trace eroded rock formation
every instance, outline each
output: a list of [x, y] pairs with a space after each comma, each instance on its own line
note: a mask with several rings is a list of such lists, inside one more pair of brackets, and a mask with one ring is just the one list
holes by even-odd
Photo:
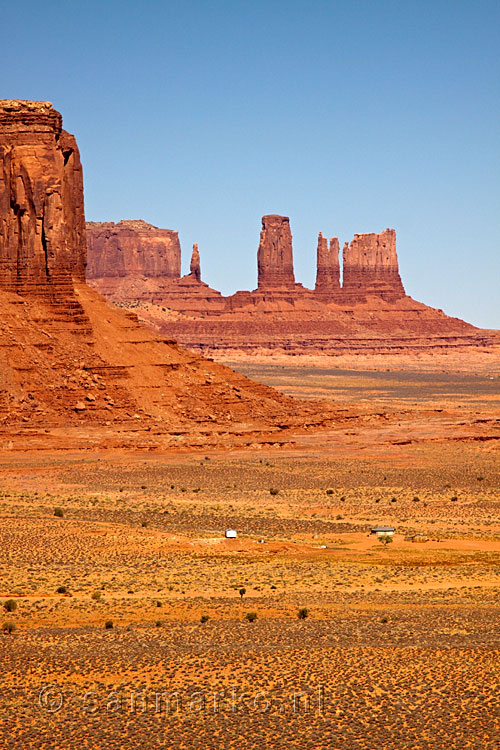
[[405, 296], [405, 291], [399, 273], [398, 259], [396, 249], [396, 232], [392, 229], [387, 229], [379, 234], [372, 233], [362, 234], [356, 234], [350, 244], [345, 243], [343, 251], [343, 293], [345, 302], [352, 303], [363, 302], [367, 295], [376, 295], [387, 301], [393, 301]]
[[258, 252], [258, 289], [262, 290], [271, 287], [284, 288], [294, 286], [295, 282], [293, 263], [292, 236], [288, 217], [276, 215], [267, 215], [262, 217], [262, 227]]
[[340, 287], [339, 243], [338, 237], [332, 237], [328, 246], [328, 239], [320, 232], [318, 237], [317, 254], [317, 271], [315, 289], [316, 294], [326, 299], [339, 297]]
[[83, 280], [85, 276], [86, 248], [82, 171], [78, 149], [74, 137], [62, 129], [62, 117], [49, 103], [17, 100], [1, 100], [0, 105], [0, 287], [7, 290], [56, 297], [67, 292], [71, 287], [71, 277]]
[[201, 277], [200, 256], [197, 243], [194, 243], [193, 246], [192, 255], [190, 265], [190, 274], [196, 281], [201, 281]]
[[115, 224], [111, 222], [87, 222], [88, 259], [87, 278], [112, 277], [125, 277], [138, 276], [167, 279], [180, 277], [181, 259], [181, 251], [178, 233], [172, 230], [158, 228], [142, 220], [123, 220]]

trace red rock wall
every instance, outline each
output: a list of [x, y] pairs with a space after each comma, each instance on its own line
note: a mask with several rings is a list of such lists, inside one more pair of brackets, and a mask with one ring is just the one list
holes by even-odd
[[62, 116], [47, 102], [0, 100], [0, 288], [12, 291], [57, 296], [71, 289], [71, 277], [85, 279], [86, 247], [82, 171], [78, 149], [74, 137], [62, 130]]
[[372, 233], [366, 234], [356, 234], [351, 243], [345, 243], [343, 253], [343, 296], [346, 303], [354, 304], [365, 300], [367, 294], [374, 294], [388, 301], [393, 301], [406, 295], [400, 276], [396, 248], [396, 234], [394, 229], [387, 229], [379, 234]]
[[262, 227], [258, 252], [258, 284], [259, 290], [268, 287], [289, 287], [295, 284], [293, 264], [292, 237], [290, 229], [289, 218], [277, 215], [262, 216]]
[[141, 220], [124, 220], [115, 224], [111, 222], [87, 222], [88, 257], [87, 278], [141, 276], [156, 278], [179, 278], [181, 266], [181, 251], [178, 233], [172, 230], [160, 229]]

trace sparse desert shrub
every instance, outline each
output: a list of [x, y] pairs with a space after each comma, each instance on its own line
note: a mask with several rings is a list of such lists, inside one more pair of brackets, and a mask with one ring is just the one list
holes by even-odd
[[68, 592], [68, 590], [66, 586], [64, 585], [62, 585], [57, 588], [56, 592], [60, 594], [67, 594]]
[[482, 476], [478, 476], [477, 479], [477, 481], [484, 481], [484, 477]]
[[246, 591], [247, 590], [243, 587], [239, 589], [239, 593], [241, 598], [245, 595]]
[[375, 503], [379, 503], [380, 502], [380, 498], [376, 498], [375, 501]]
[[451, 502], [454, 502], [458, 501], [458, 497], [456, 495], [451, 497]]
[[392, 497], [391, 499], [391, 503], [393, 503], [397, 502], [397, 498], [396, 497]]
[[55, 506], [53, 515], [58, 518], [63, 518], [64, 516], [64, 512], [62, 508], [60, 507], [56, 507]]
[[271, 590], [275, 590], [277, 589], [276, 585], [273, 584], [270, 586]]
[[9, 621], [2, 623], [2, 631], [5, 633], [10, 634], [14, 632], [17, 628], [17, 627], [13, 622]]
[[147, 527], [147, 523], [146, 521], [142, 521], [141, 523], [141, 527], [143, 528]]
[[156, 603], [156, 607], [158, 607], [158, 608], [162, 607], [162, 602], [159, 600], [157, 600]]
[[17, 602], [13, 599], [9, 599], [4, 602], [4, 609], [8, 612], [14, 612], [17, 608]]
[[297, 616], [299, 620], [306, 620], [309, 614], [309, 610], [307, 608], [303, 607], [303, 608], [298, 609]]
[[387, 616], [383, 616], [380, 620], [381, 623], [385, 624], [387, 623], [389, 618]]
[[278, 494], [279, 492], [279, 490], [275, 488], [270, 488], [269, 493], [274, 496]]
[[326, 492], [327, 495], [333, 495], [334, 492], [333, 489], [327, 489]]
[[112, 620], [109, 620], [105, 622], [105, 629], [113, 629], [114, 625]]
[[421, 499], [417, 496], [414, 496], [413, 498], [413, 502], [419, 502], [420, 500]]
[[258, 616], [256, 612], [247, 612], [245, 615], [245, 619], [249, 622], [253, 622], [258, 619], [257, 618]]
[[343, 515], [337, 514], [336, 519], [337, 520], [342, 520], [343, 517], [341, 516]]
[[91, 598], [95, 601], [100, 601], [102, 596], [101, 591], [97, 591], [97, 590], [92, 593]]
[[205, 614], [203, 614], [200, 618], [200, 622], [203, 624], [209, 621], [209, 616]]
[[141, 489], [144, 490], [148, 487], [147, 486], [143, 484], [142, 486], [141, 484]]
[[163, 625], [164, 624], [162, 620], [158, 620], [155, 622], [155, 626], [158, 627], [162, 627]]
[[386, 534], [385, 534], [378, 537], [378, 541], [384, 545], [385, 545], [389, 544], [393, 542], [392, 536], [390, 536]]
[[192, 492], [195, 493], [196, 493], [200, 492], [200, 488], [199, 487], [197, 488], [193, 488]]

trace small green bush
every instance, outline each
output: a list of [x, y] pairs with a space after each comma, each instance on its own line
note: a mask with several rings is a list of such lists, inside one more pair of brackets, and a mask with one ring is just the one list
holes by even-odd
[[279, 494], [279, 490], [275, 488], [270, 488], [269, 493], [274, 496], [278, 494]]
[[334, 492], [333, 489], [327, 489], [326, 492], [327, 495], [333, 495]]
[[58, 518], [63, 518], [64, 516], [64, 512], [62, 508], [60, 507], [56, 507], [55, 506], [53, 515]]
[[458, 497], [456, 495], [451, 497], [451, 501], [454, 502], [458, 501]]
[[164, 623], [163, 622], [162, 620], [157, 620], [155, 624], [157, 628], [158, 627], [162, 627]]
[[68, 592], [68, 590], [66, 586], [64, 585], [62, 585], [58, 587], [56, 591], [60, 594], [67, 594]]
[[17, 628], [17, 627], [13, 622], [7, 621], [9, 622], [4, 622], [2, 626], [2, 631], [5, 633], [10, 634], [14, 632]]
[[245, 614], [245, 619], [249, 622], [253, 622], [258, 619], [257, 618], [258, 616], [256, 612], [249, 612]]
[[91, 598], [95, 601], [100, 601], [102, 596], [101, 591], [97, 591], [97, 590], [92, 593]]
[[114, 625], [112, 620], [109, 620], [105, 622], [105, 629], [113, 629]]
[[203, 614], [200, 619], [200, 622], [203, 624], [209, 621], [209, 616], [205, 614]]
[[304, 607], [299, 609], [297, 614], [298, 618], [298, 619], [303, 620], [307, 619], [309, 612], [307, 608]]
[[247, 590], [243, 587], [239, 589], [239, 593], [241, 598], [245, 595], [246, 591]]
[[4, 609], [8, 612], [14, 612], [17, 608], [17, 602], [13, 599], [9, 599], [4, 602]]
[[387, 616], [383, 616], [380, 620], [381, 623], [385, 624], [387, 623], [389, 618]]

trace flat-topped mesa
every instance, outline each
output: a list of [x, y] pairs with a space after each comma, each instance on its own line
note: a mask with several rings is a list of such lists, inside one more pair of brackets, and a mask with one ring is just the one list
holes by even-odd
[[396, 249], [396, 232], [392, 229], [387, 229], [379, 234], [372, 233], [362, 234], [356, 234], [350, 244], [346, 242], [343, 251], [343, 297], [348, 304], [365, 301], [367, 295], [376, 295], [390, 302], [405, 296], [405, 291], [399, 273], [398, 261]]
[[18, 100], [0, 100], [0, 288], [21, 293], [39, 294], [53, 298], [60, 297], [72, 291], [72, 278], [85, 279], [86, 246], [82, 171], [78, 148], [74, 137], [62, 129], [62, 117], [50, 103]]
[[289, 218], [277, 215], [267, 215], [262, 217], [262, 227], [258, 252], [258, 291], [269, 288], [282, 288], [293, 287], [295, 283], [293, 264], [292, 235], [290, 229]]
[[177, 231], [158, 228], [142, 220], [123, 220], [115, 224], [111, 222], [87, 222], [88, 259], [87, 274], [88, 279], [136, 276], [167, 279], [180, 277], [181, 261], [181, 249]]
[[201, 275], [200, 256], [197, 243], [194, 243], [193, 246], [192, 255], [190, 265], [190, 275], [197, 281], [201, 281]]
[[340, 293], [340, 276], [339, 253], [339, 241], [337, 237], [331, 237], [329, 245], [327, 238], [320, 232], [318, 237], [317, 254], [317, 271], [315, 289], [315, 294], [326, 300], [330, 297], [338, 297]]

